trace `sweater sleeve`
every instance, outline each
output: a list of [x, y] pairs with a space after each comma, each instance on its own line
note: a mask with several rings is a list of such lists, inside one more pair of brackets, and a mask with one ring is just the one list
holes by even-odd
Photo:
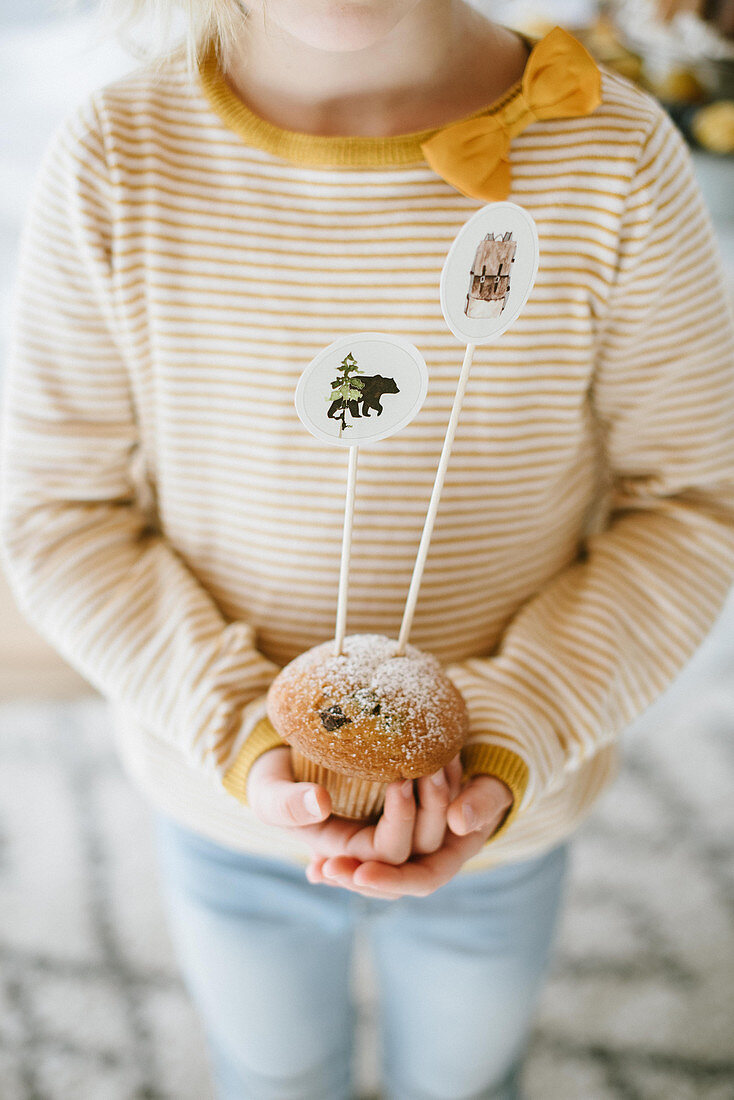
[[125, 360], [130, 348], [120, 337], [114, 285], [114, 183], [106, 162], [104, 137], [92, 99], [59, 128], [41, 165], [24, 229], [14, 294], [13, 330], [3, 409], [1, 507], [3, 557], [10, 584], [21, 609], [43, 636], [104, 695], [127, 706], [152, 733], [181, 749], [192, 765], [220, 777], [247, 734], [264, 713], [262, 696], [278, 668], [257, 651], [253, 628], [245, 621], [228, 621], [179, 553], [142, 508], [133, 465], [142, 455], [133, 391]]
[[598, 425], [607, 481], [607, 516], [602, 529], [582, 540], [577, 560], [557, 575], [512, 617], [493, 656], [459, 662], [448, 669], [469, 704], [473, 730], [463, 756], [466, 771], [520, 776], [513, 789], [524, 794], [520, 811], [563, 784], [566, 775], [618, 736], [673, 681], [705, 637], [721, 609], [734, 575], [734, 345], [731, 312], [714, 238], [685, 144], [661, 111], [640, 155], [626, 201], [618, 248], [618, 262], [605, 316], [599, 324], [595, 372], [589, 399]]

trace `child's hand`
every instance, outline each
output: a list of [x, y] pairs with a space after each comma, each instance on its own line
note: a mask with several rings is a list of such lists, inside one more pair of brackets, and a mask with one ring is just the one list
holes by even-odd
[[[450, 881], [466, 861], [478, 852], [500, 824], [512, 804], [512, 793], [503, 782], [491, 776], [476, 776], [468, 782], [460, 794], [451, 801], [447, 813], [449, 827], [441, 845], [429, 854], [411, 858], [400, 866], [389, 866], [385, 861], [356, 859], [344, 856], [312, 861], [308, 874], [311, 881], [338, 886], [372, 897], [394, 899], [405, 895], [426, 896]], [[475, 821], [467, 820], [466, 811], [471, 806]]]
[[[294, 830], [314, 853], [306, 874], [311, 882], [340, 885], [366, 896], [392, 898], [408, 893], [429, 893], [445, 883], [491, 834], [511, 802], [511, 795], [505, 785], [490, 777], [478, 777], [461, 790], [462, 767], [459, 754], [441, 771], [416, 781], [397, 781], [388, 785], [383, 812], [376, 824], [367, 825], [329, 815], [332, 803], [326, 789], [315, 784], [293, 781], [289, 747], [280, 747], [264, 753], [251, 768], [248, 780], [248, 802], [258, 817], [266, 823]], [[408, 870], [397, 888], [391, 879], [387, 889], [376, 881], [362, 882], [354, 872], [368, 864], [367, 874], [382, 874], [381, 869]], [[446, 877], [425, 890], [415, 874], [424, 875], [424, 861], [420, 857], [438, 858], [437, 866]], [[454, 843], [468, 827], [463, 811], [471, 804], [480, 823], [487, 817], [486, 828], [462, 837], [463, 846]], [[499, 788], [487, 806], [485, 783]]]
[[308, 826], [328, 818], [331, 813], [331, 799], [324, 787], [311, 783], [296, 783], [293, 778], [290, 760], [290, 747], [283, 746], [270, 749], [257, 758], [250, 769], [247, 781], [247, 797], [248, 803], [258, 818], [267, 824], [288, 828]]
[[450, 781], [439, 772], [440, 783], [430, 783], [428, 778], [418, 781], [420, 808], [416, 804], [412, 781], [397, 781], [388, 785], [383, 812], [375, 825], [330, 816], [331, 800], [325, 788], [312, 783], [294, 782], [292, 773], [289, 747], [279, 747], [268, 751], [255, 761], [248, 776], [247, 797], [253, 812], [265, 823], [294, 830], [315, 854], [311, 866], [330, 857], [345, 856], [361, 861], [377, 860], [387, 864], [402, 864], [414, 852], [432, 852], [441, 845], [446, 829], [446, 812], [452, 788], [457, 786], [461, 768], [454, 765]]

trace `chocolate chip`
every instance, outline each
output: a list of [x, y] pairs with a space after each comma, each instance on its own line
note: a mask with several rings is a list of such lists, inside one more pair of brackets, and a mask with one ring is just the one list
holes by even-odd
[[325, 710], [320, 712], [320, 716], [323, 726], [328, 732], [332, 732], [351, 722], [351, 719], [343, 713], [340, 706], [335, 704]]

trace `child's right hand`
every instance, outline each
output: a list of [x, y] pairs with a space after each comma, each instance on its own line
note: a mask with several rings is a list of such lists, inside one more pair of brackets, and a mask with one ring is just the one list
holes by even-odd
[[268, 824], [295, 831], [318, 859], [340, 856], [350, 856], [361, 861], [373, 860], [401, 865], [413, 854], [427, 854], [438, 849], [443, 842], [446, 826], [446, 810], [460, 778], [461, 769], [458, 757], [443, 771], [437, 773], [438, 782], [431, 782], [432, 777], [418, 781], [419, 806], [415, 800], [412, 781], [397, 781], [388, 785], [383, 812], [375, 825], [331, 816], [331, 798], [324, 787], [311, 783], [295, 782], [292, 773], [289, 747], [283, 746], [266, 751], [253, 764], [248, 777], [247, 790], [248, 803], [258, 818]]

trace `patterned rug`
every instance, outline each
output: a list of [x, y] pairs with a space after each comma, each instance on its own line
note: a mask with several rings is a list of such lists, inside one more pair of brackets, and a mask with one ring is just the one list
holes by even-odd
[[[626, 763], [622, 775], [578, 835], [574, 850], [571, 889], [551, 978], [544, 993], [524, 1082], [528, 1100], [730, 1100], [734, 1095], [734, 787], [734, 611], [729, 607], [709, 640], [674, 687], [626, 735]], [[106, 707], [95, 695], [64, 703], [10, 702], [0, 707], [0, 1090], [1, 1100], [211, 1100], [202, 1034], [176, 973], [157, 890], [148, 810], [122, 773], [105, 732]], [[366, 958], [358, 957], [356, 983], [362, 1021], [357, 1074], [363, 1098], [378, 1096], [377, 1056], [370, 975]]]

